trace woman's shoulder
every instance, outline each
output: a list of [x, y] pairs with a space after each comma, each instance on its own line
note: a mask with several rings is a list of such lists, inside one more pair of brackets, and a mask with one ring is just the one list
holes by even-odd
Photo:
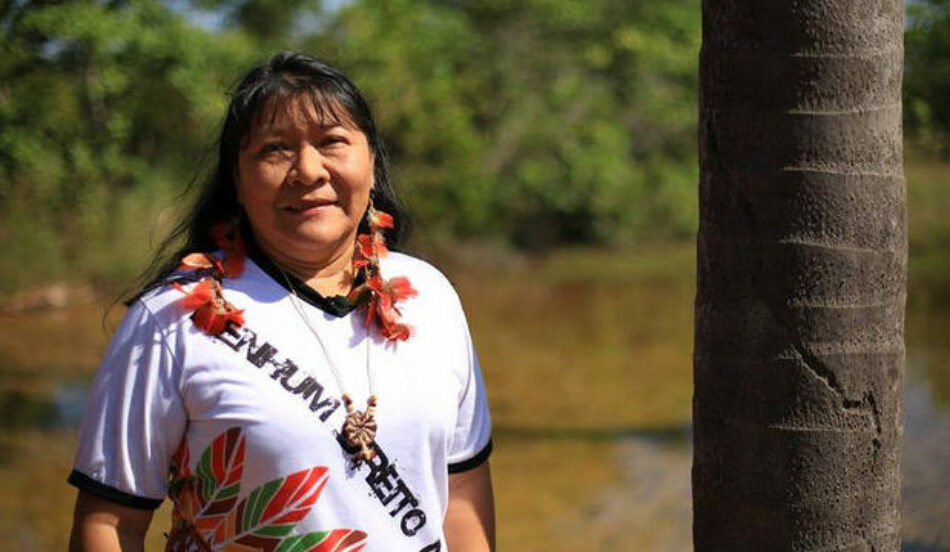
[[128, 305], [128, 309], [125, 317], [127, 321], [136, 320], [142, 322], [146, 321], [159, 327], [166, 327], [174, 325], [180, 322], [186, 313], [181, 304], [187, 290], [197, 282], [169, 279], [145, 291]]
[[400, 252], [391, 252], [380, 260], [380, 267], [384, 278], [406, 277], [421, 296], [425, 293], [433, 295], [441, 299], [451, 298], [457, 301], [457, 293], [454, 286], [442, 271], [424, 259]]
[[[205, 253], [197, 253], [186, 255], [180, 260], [180, 266], [173, 271], [154, 281], [133, 301], [127, 304], [130, 312], [137, 311], [152, 314], [159, 322], [172, 323], [180, 320], [187, 312], [182, 306], [184, 298], [203, 281], [213, 279], [206, 269], [185, 268], [189, 258], [196, 255], [203, 255], [209, 259], [224, 260], [226, 255], [221, 249]], [[246, 264], [242, 262], [239, 271], [233, 276], [234, 280], [244, 279]], [[232, 277], [228, 276], [229, 283]]]
[[410, 342], [425, 343], [441, 351], [463, 351], [467, 349], [468, 331], [467, 319], [459, 296], [454, 286], [442, 271], [427, 261], [404, 253], [390, 252], [387, 256], [380, 259], [380, 267], [383, 278], [388, 280], [401, 277], [406, 277], [416, 293], [398, 305], [403, 321], [411, 327], [413, 333]]

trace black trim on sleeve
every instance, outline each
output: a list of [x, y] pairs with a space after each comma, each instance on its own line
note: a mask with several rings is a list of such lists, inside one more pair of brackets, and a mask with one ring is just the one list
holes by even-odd
[[67, 482], [81, 490], [89, 492], [103, 498], [121, 505], [143, 510], [154, 510], [160, 506], [163, 500], [143, 497], [127, 493], [104, 484], [74, 469], [69, 476]]
[[484, 448], [474, 456], [466, 460], [448, 465], [448, 473], [451, 474], [467, 471], [479, 466], [489, 458], [493, 448], [493, 441], [490, 439]]

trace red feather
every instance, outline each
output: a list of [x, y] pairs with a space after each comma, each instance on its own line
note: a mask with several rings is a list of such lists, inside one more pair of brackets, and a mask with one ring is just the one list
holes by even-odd
[[182, 259], [178, 269], [180, 271], [193, 271], [212, 268], [213, 266], [206, 253], [192, 253], [187, 255]]
[[210, 335], [220, 335], [230, 324], [239, 327], [244, 326], [243, 311], [234, 309], [231, 305], [225, 304], [223, 309], [212, 302], [204, 305], [196, 310], [192, 317], [193, 321], [198, 328]]
[[387, 286], [395, 303], [404, 299], [416, 296], [417, 292], [406, 277], [397, 277], [387, 280]]
[[383, 337], [390, 341], [404, 341], [410, 339], [412, 332], [411, 327], [405, 324], [397, 323], [383, 327], [381, 331]]
[[[189, 310], [193, 310], [201, 308], [209, 304], [213, 304], [215, 296], [215, 291], [213, 287], [212, 280], [206, 279], [201, 281], [189, 291], [187, 292], [182, 305]], [[179, 285], [178, 288], [184, 291]]]
[[372, 210], [370, 213], [370, 218], [369, 220], [371, 227], [377, 228], [394, 228], [394, 218], [390, 214], [380, 211]]

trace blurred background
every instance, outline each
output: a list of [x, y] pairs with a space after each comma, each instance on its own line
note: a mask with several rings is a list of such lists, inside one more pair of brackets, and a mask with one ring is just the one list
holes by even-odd
[[[442, 266], [461, 293], [483, 364], [496, 426], [495, 479], [500, 550], [690, 550], [690, 442], [692, 311], [697, 195], [696, 134], [700, 1], [426, 0], [0, 0], [0, 479], [0, 550], [65, 550], [75, 490], [65, 484], [89, 382], [122, 308], [113, 301], [136, 277], [189, 198], [187, 183], [203, 177], [231, 86], [240, 73], [280, 49], [305, 49], [344, 69], [369, 97], [392, 156], [395, 179], [414, 216], [415, 233], [408, 250]], [[950, 551], [950, 170], [950, 0], [908, 2], [905, 90], [906, 165], [911, 250], [907, 334], [906, 425], [904, 455], [904, 550]], [[155, 517], [150, 547], [160, 550], [169, 515], [166, 504]]]

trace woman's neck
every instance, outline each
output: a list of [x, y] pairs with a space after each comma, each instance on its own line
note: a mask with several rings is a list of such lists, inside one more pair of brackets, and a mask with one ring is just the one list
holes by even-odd
[[324, 255], [301, 255], [294, 252], [276, 248], [265, 242], [258, 239], [258, 246], [280, 269], [292, 274], [325, 297], [348, 294], [355, 276], [352, 266], [352, 259], [356, 241], [350, 240], [342, 247], [336, 249]]

